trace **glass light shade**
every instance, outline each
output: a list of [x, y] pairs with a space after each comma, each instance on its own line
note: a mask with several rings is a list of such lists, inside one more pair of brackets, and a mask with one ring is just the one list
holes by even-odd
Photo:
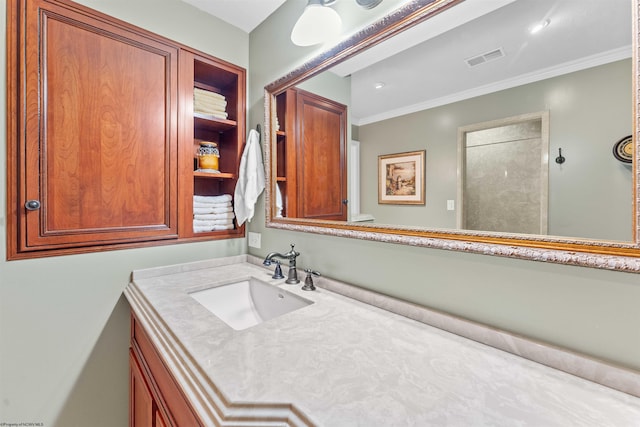
[[309, 46], [325, 42], [335, 37], [340, 33], [341, 27], [341, 19], [337, 12], [333, 9], [319, 4], [308, 4], [293, 28], [291, 35], [291, 39], [293, 43], [299, 46]]

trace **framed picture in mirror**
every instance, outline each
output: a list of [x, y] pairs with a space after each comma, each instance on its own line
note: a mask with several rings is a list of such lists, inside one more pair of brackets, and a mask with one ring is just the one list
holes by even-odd
[[378, 156], [378, 204], [404, 204], [425, 205], [425, 168], [426, 150], [419, 151], [382, 155]]

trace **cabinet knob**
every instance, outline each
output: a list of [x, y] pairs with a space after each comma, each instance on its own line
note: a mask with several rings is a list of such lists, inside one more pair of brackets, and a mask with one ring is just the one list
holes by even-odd
[[344, 199], [343, 201], [342, 199], [342, 203], [345, 205], [349, 204], [348, 203], [348, 199]]
[[41, 207], [41, 203], [37, 200], [30, 200], [25, 203], [25, 208], [30, 211], [37, 210]]

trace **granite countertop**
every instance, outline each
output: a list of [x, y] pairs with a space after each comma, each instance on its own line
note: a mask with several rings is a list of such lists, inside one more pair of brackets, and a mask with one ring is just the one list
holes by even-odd
[[[224, 425], [241, 419], [252, 425], [379, 426], [618, 426], [640, 426], [640, 399], [632, 396], [334, 293], [320, 287], [314, 292], [301, 291], [301, 285], [286, 285], [283, 280], [273, 280], [268, 269], [246, 262], [247, 256], [235, 257], [134, 272], [132, 281], [125, 292], [136, 314], [203, 419], [208, 422]], [[234, 330], [194, 300], [187, 293], [254, 276], [313, 301], [311, 305], [241, 331]]]

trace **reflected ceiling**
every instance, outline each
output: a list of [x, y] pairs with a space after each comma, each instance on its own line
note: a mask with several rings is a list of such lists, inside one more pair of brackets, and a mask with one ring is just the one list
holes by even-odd
[[[517, 1], [510, 0], [478, 1], [468, 0], [407, 32], [401, 40], [391, 39], [393, 46], [381, 45], [333, 68], [333, 72], [342, 76], [351, 75], [352, 93], [351, 115], [353, 123], [361, 125], [411, 112], [433, 107], [625, 58], [631, 57], [631, 13], [629, 0], [595, 0], [565, 1], [551, 0]], [[499, 49], [505, 56], [470, 67], [466, 60]], [[548, 19], [550, 24], [541, 32], [531, 35], [531, 26]], [[373, 87], [379, 82], [384, 82], [384, 87], [377, 90]], [[607, 26], [602, 23], [621, 23], [626, 25]], [[464, 30], [453, 28], [465, 22]]]

